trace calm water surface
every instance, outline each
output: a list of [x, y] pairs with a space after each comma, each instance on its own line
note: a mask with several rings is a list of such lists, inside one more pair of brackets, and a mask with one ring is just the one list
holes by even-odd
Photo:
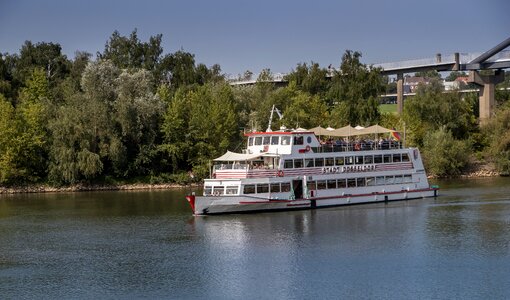
[[0, 299], [36, 298], [109, 298], [296, 299], [349, 298], [402, 299], [510, 299], [510, 178], [490, 179], [445, 181], [439, 183], [442, 188], [440, 198], [303, 211], [206, 217], [192, 217], [183, 197], [186, 191], [101, 192], [0, 196]]

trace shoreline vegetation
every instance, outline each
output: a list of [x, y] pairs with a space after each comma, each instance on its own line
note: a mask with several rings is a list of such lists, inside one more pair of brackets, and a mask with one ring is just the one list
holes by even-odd
[[[74, 58], [68, 58], [58, 43], [25, 41], [18, 53], [0, 53], [0, 188], [2, 193], [21, 191], [58, 191], [146, 189], [178, 187], [189, 182], [200, 182], [209, 175], [211, 161], [229, 150], [239, 152], [244, 145], [245, 132], [266, 130], [273, 105], [281, 111], [280, 119], [272, 119], [272, 131], [284, 126], [291, 128], [362, 126], [379, 125], [399, 131], [407, 146], [420, 148], [428, 175], [440, 178], [510, 175], [510, 72], [496, 88], [494, 117], [479, 125], [479, 98], [477, 92], [461, 93], [459, 89], [445, 93], [442, 74], [435, 71], [419, 72], [413, 76], [429, 79], [416, 88], [416, 94], [405, 98], [402, 114], [397, 114], [385, 103], [393, 101], [380, 96], [396, 91], [395, 79], [381, 75], [381, 69], [361, 62], [361, 52], [346, 50], [338, 65], [325, 68], [316, 63], [300, 63], [284, 77], [284, 84], [275, 84], [271, 69], [262, 70], [253, 85], [234, 85], [218, 64], [208, 66], [196, 62], [194, 54], [182, 50], [166, 54], [162, 46], [162, 35], [151, 36], [147, 42], [139, 40], [136, 28], [129, 36], [123, 36], [116, 30], [107, 41], [104, 50], [95, 54], [77, 51]], [[443, 80], [452, 81], [468, 77], [464, 72], [452, 72]], [[253, 80], [253, 72], [249, 70], [238, 76], [237, 80]]]

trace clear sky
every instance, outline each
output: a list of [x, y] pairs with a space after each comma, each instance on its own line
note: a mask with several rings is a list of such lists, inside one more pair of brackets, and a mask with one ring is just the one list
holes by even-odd
[[107, 0], [32, 0], [0, 0], [0, 52], [17, 53], [26, 39], [35, 42], [58, 42], [66, 55], [72, 59], [76, 50], [86, 51], [93, 54], [104, 49], [104, 45], [114, 30], [118, 30], [122, 35], [129, 35], [136, 27], [141, 41], [147, 41], [150, 35], [163, 34], [163, 47], [166, 54], [181, 49], [195, 54], [196, 61], [210, 65], [218, 63], [226, 74], [236, 75], [247, 70], [257, 73], [264, 68], [270, 68], [272, 72], [289, 72], [300, 62], [317, 62], [325, 68], [329, 65], [338, 66], [345, 49], [363, 52], [363, 63], [378, 63], [434, 56], [436, 53], [479, 52], [487, 50], [510, 36], [510, 0], [435, 0], [405, 1], [357, 0], [351, 1], [251, 0], [184, 0], [180, 1], [148, 0], [141, 1], [125, 0], [121, 1]]

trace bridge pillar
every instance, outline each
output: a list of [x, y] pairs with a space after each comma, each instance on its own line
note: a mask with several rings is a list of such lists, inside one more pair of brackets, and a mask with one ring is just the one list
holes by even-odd
[[494, 75], [480, 75], [479, 71], [470, 71], [468, 82], [474, 83], [480, 86], [479, 97], [479, 121], [480, 125], [484, 125], [491, 118], [494, 113], [495, 99], [495, 85], [504, 81], [504, 70], [496, 70]]
[[397, 113], [400, 115], [402, 115], [403, 109], [403, 98], [404, 100], [403, 93], [404, 93], [403, 82], [404, 82], [403, 73], [398, 73], [397, 76]]

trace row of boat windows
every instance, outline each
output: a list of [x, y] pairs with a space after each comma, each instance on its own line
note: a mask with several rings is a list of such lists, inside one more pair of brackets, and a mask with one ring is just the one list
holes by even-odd
[[[320, 180], [307, 182], [307, 186], [308, 190], [315, 190], [334, 189], [345, 188], [360, 187], [382, 185], [386, 185], [406, 183], [412, 183], [412, 175], [393, 175], [389, 176], [361, 177], [342, 179]], [[243, 190], [244, 194], [274, 193], [285, 192], [290, 192], [290, 183], [286, 182], [287, 183], [273, 183], [269, 184], [265, 183], [248, 185], [245, 185]]]
[[[291, 137], [292, 136], [258, 136], [256, 137], [249, 137], [248, 141], [248, 145], [251, 146], [256, 145], [254, 146], [265, 145], [263, 146], [272, 145], [290, 145]], [[302, 136], [294, 136], [294, 145], [303, 145], [304, 143], [304, 137]], [[312, 139], [309, 135], [307, 138], [307, 143], [311, 143]]]
[[382, 185], [400, 184], [403, 183], [412, 183], [412, 175], [391, 175], [389, 176], [363, 177], [352, 178], [332, 180], [328, 180], [308, 181], [307, 186], [308, 190], [319, 190], [330, 189], [360, 187]]
[[[291, 186], [289, 182], [280, 182], [282, 183], [260, 184], [244, 185], [244, 194], [267, 193], [270, 191], [273, 193], [286, 192], [290, 192]], [[217, 196], [220, 195], [234, 195], [238, 194], [238, 186], [208, 186], [204, 188], [204, 196], [213, 195]]]
[[297, 168], [322, 167], [335, 166], [353, 165], [370, 164], [391, 163], [404, 162], [409, 162], [409, 157], [407, 153], [399, 153], [395, 154], [374, 155], [344, 156], [337, 157], [319, 158], [305, 158], [293, 159], [284, 161], [284, 169]]

